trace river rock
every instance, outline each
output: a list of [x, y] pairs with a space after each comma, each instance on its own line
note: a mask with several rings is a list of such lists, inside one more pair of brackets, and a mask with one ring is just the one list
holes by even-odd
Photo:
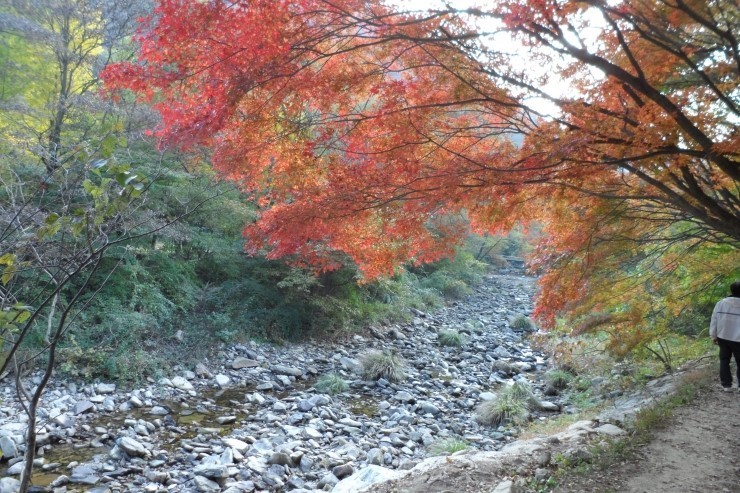
[[83, 401], [79, 401], [75, 404], [74, 411], [74, 415], [79, 415], [90, 411], [94, 408], [94, 404], [89, 401], [85, 400]]
[[195, 486], [197, 490], [202, 493], [216, 493], [221, 491], [221, 488], [219, 484], [205, 477], [201, 476], [195, 476], [193, 480]]
[[539, 404], [540, 409], [544, 410], [545, 411], [556, 412], [560, 410], [560, 408], [557, 404], [547, 401], [540, 401]]
[[150, 409], [149, 414], [157, 416], [165, 416], [171, 414], [171, 410], [169, 408], [162, 406], [154, 406]]
[[6, 474], [13, 476], [15, 475], [19, 475], [23, 472], [25, 464], [24, 460], [16, 463], [11, 466], [6, 470]]
[[238, 369], [259, 367], [260, 366], [259, 362], [252, 359], [242, 357], [238, 357], [233, 360], [231, 365], [233, 369], [238, 370]]
[[149, 455], [149, 451], [143, 446], [143, 444], [131, 438], [127, 437], [121, 437], [117, 443], [121, 450], [122, 450], [131, 456], [140, 457], [145, 457]]
[[417, 410], [422, 414], [431, 414], [436, 416], [442, 412], [437, 406], [430, 402], [426, 401], [420, 401], [417, 405]]
[[74, 468], [71, 475], [69, 479], [70, 483], [77, 484], [82, 484], [91, 486], [96, 484], [101, 480], [95, 469], [88, 465], [83, 465]]
[[0, 479], [0, 493], [18, 493], [20, 490], [21, 482], [14, 478], [9, 478], [8, 477]]
[[491, 493], [519, 493], [522, 491], [513, 481], [509, 480], [501, 481]]
[[304, 373], [300, 369], [293, 367], [277, 364], [279, 365], [273, 365], [269, 368], [274, 374], [279, 375], [284, 375], [298, 377]]
[[221, 442], [228, 447], [232, 448], [238, 452], [242, 454], [246, 453], [250, 446], [245, 442], [241, 440], [233, 438], [223, 438]]
[[344, 464], [336, 466], [332, 469], [332, 473], [336, 478], [340, 480], [350, 476], [354, 473], [354, 469], [351, 464]]
[[230, 385], [231, 383], [231, 378], [226, 375], [222, 374], [218, 374], [214, 377], [216, 382], [219, 387], [224, 388]]
[[402, 474], [384, 467], [370, 465], [338, 483], [331, 489], [332, 493], [355, 493], [378, 483], [388, 481], [395, 479]]
[[100, 394], [111, 394], [115, 392], [116, 388], [116, 384], [99, 383], [96, 387], [96, 391]]
[[172, 378], [171, 382], [174, 387], [181, 390], [187, 391], [194, 390], [193, 386], [186, 378], [179, 376], [175, 376], [177, 377]]
[[0, 450], [4, 459], [9, 459], [14, 458], [19, 456], [18, 450], [16, 445], [13, 439], [8, 436], [0, 436]]
[[612, 424], [605, 424], [596, 428], [595, 431], [600, 434], [611, 436], [617, 436], [622, 435], [626, 433], [626, 431]]

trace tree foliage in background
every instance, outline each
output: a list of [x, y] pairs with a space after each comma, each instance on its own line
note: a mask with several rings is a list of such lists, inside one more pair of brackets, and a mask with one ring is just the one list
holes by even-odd
[[[212, 149], [214, 166], [222, 177], [236, 182], [259, 206], [257, 220], [246, 227], [247, 251], [277, 258], [295, 256], [323, 271], [341, 266], [339, 251], [351, 257], [367, 280], [392, 273], [403, 262], [425, 263], [450, 254], [457, 240], [467, 235], [467, 222], [450, 219], [464, 214], [477, 232], [508, 229], [516, 218], [541, 221], [547, 238], [534, 265], [544, 271], [537, 313], [550, 326], [559, 312], [577, 320], [590, 311], [604, 314], [583, 325], [617, 331], [627, 326], [637, 329], [629, 337], [641, 337], [658, 311], [672, 317], [693, 290], [735, 274], [726, 267], [739, 264], [740, 216], [738, 149], [739, 11], [732, 1], [502, 1], [483, 8], [457, 9], [453, 6], [407, 14], [376, 0], [235, 1], [162, 0], [138, 32], [139, 61], [111, 66], [104, 73], [111, 89], [129, 89], [156, 108], [163, 118], [156, 135], [185, 148], [204, 144]], [[566, 95], [550, 89], [554, 80], [571, 88]], [[557, 110], [547, 113], [532, 101], [547, 100]], [[512, 48], [511, 38], [524, 48]]]

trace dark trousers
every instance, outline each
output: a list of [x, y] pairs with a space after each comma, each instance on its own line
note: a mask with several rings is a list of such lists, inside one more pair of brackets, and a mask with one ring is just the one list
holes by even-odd
[[734, 356], [737, 369], [737, 374], [738, 384], [740, 387], [740, 342], [736, 341], [727, 340], [719, 338], [718, 343], [720, 351], [719, 353], [720, 365], [720, 380], [723, 387], [732, 387], [732, 377], [730, 367], [730, 361], [732, 356]]

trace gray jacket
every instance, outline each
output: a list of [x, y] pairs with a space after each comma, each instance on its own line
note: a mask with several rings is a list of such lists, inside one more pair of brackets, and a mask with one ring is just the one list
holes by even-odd
[[729, 297], [721, 300], [716, 304], [711, 318], [710, 327], [710, 337], [740, 342], [740, 298], [736, 297]]

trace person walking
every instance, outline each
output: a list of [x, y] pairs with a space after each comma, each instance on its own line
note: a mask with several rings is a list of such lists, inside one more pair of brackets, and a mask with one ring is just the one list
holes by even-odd
[[721, 300], [715, 305], [710, 322], [710, 336], [715, 344], [719, 346], [720, 372], [720, 382], [724, 391], [732, 391], [732, 376], [730, 368], [730, 361], [733, 356], [737, 367], [738, 390], [740, 391], [740, 280], [730, 284], [731, 296]]

